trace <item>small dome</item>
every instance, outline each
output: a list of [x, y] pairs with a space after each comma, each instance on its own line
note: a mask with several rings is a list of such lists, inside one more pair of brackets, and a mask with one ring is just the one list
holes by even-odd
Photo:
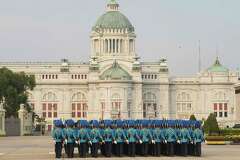
[[118, 10], [118, 5], [116, 1], [114, 0], [110, 0], [108, 4], [109, 10], [103, 15], [98, 19], [96, 23], [92, 29], [94, 31], [98, 31], [100, 29], [127, 29], [129, 33], [130, 32], [134, 32], [134, 28], [130, 21], [129, 21], [127, 17], [120, 12]]
[[210, 67], [208, 69], [209, 72], [228, 72], [229, 70], [229, 69], [223, 66], [220, 62], [218, 56], [214, 64]]
[[113, 67], [111, 67], [104, 72], [100, 77], [101, 80], [131, 80], [132, 78], [128, 72], [126, 71], [115, 61], [112, 66]]

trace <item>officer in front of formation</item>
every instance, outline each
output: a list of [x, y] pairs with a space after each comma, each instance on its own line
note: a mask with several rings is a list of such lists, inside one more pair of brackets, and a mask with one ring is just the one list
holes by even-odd
[[55, 154], [57, 159], [60, 159], [62, 155], [62, 144], [65, 138], [65, 136], [62, 128], [63, 124], [61, 120], [55, 120], [54, 123], [54, 128], [52, 132], [52, 136], [54, 140], [55, 146]]

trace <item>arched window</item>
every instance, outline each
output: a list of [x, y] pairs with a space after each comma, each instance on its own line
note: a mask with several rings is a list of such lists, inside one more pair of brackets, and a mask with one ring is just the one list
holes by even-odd
[[144, 93], [143, 100], [144, 100], [143, 103], [143, 118], [151, 119], [153, 118], [157, 118], [158, 116], [157, 100], [156, 95], [150, 92], [149, 92], [145, 94]]
[[180, 92], [182, 93], [177, 94], [177, 99], [176, 103], [177, 109], [178, 118], [183, 119], [188, 119], [190, 116], [193, 110], [192, 106], [192, 102], [191, 95], [189, 93], [185, 92]]
[[79, 92], [75, 94], [72, 97], [72, 117], [75, 118], [82, 118], [86, 119], [87, 117], [88, 106], [87, 105], [87, 99], [85, 95], [85, 94]]
[[228, 101], [226, 95], [226, 93], [222, 92], [218, 91], [220, 92], [216, 92], [214, 93], [213, 102], [213, 110], [216, 117], [221, 118], [227, 118], [228, 116]]
[[111, 110], [112, 108], [111, 114], [111, 118], [114, 119], [121, 119], [121, 109], [122, 101], [119, 94], [113, 94], [111, 98], [111, 105], [112, 103]]
[[56, 94], [52, 92], [47, 92], [49, 93], [44, 94], [42, 98], [42, 117], [45, 118], [57, 118], [58, 116], [58, 103]]

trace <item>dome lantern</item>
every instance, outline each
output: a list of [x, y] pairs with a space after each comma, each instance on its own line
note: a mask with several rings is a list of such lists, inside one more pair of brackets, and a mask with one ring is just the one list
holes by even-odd
[[118, 11], [119, 5], [116, 1], [117, 0], [109, 0], [108, 4], [107, 5], [107, 11]]

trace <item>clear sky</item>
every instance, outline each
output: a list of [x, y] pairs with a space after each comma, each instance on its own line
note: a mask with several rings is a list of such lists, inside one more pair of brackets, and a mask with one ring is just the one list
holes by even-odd
[[[118, 0], [120, 5], [120, 9], [129, 19], [135, 27], [137, 36], [137, 51], [142, 61], [155, 61], [163, 57], [168, 59], [171, 75], [178, 75], [195, 74], [198, 70], [198, 40], [201, 40], [202, 62], [202, 68], [206, 68], [212, 64], [216, 56], [216, 48], [218, 48], [218, 54], [223, 64], [231, 69], [236, 70], [240, 65], [240, 0]], [[0, 0], [0, 61], [59, 61], [63, 58], [67, 58], [72, 61], [88, 61], [90, 53], [90, 42], [89, 35], [92, 27], [100, 15], [104, 13], [107, 0]]]

